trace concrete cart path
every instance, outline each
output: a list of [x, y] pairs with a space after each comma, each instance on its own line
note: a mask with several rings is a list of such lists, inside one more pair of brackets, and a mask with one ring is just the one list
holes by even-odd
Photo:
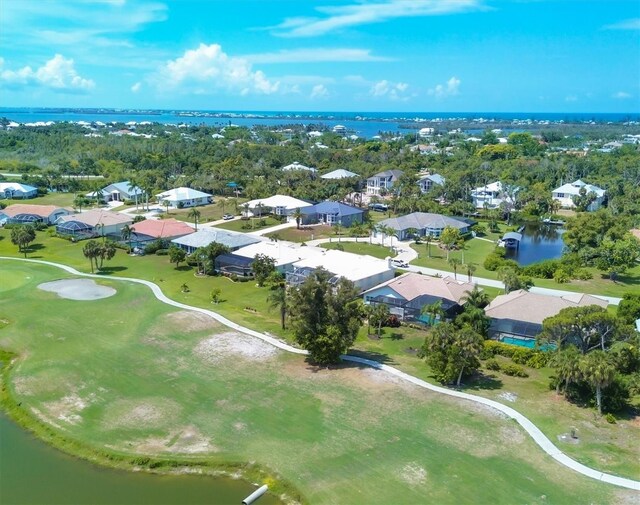
[[[514, 409], [496, 401], [467, 393], [434, 385], [387, 365], [360, 357], [348, 355], [342, 355], [343, 360], [361, 364], [378, 369], [425, 389], [461, 399], [475, 402], [497, 410], [517, 422], [528, 433], [538, 446], [559, 463], [572, 470], [593, 479], [625, 488], [640, 491], [640, 481], [625, 478], [595, 470], [572, 459], [565, 454], [548, 439], [541, 430], [523, 415]], [[114, 280], [137, 283], [149, 287], [157, 299], [169, 305], [186, 310], [202, 313], [235, 330], [258, 338], [282, 350], [301, 355], [308, 355], [307, 351], [292, 346], [268, 334], [255, 331], [237, 324], [217, 313], [203, 308], [195, 307], [172, 300], [166, 296], [158, 285], [146, 280], [131, 278], [82, 273], [69, 266], [52, 262], [39, 260], [8, 257], [0, 257], [0, 260], [18, 261], [53, 266], [74, 275], [105, 280]]]

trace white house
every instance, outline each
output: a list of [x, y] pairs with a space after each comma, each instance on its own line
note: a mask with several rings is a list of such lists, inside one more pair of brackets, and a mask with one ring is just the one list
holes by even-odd
[[337, 169], [335, 170], [321, 176], [319, 176], [323, 179], [340, 179], [347, 178], [358, 177], [358, 174], [352, 172], [344, 169]]
[[306, 166], [296, 161], [288, 165], [284, 166], [281, 170], [286, 171], [292, 171], [301, 170], [308, 171], [312, 173], [314, 173], [318, 170], [315, 168]]
[[0, 198], [15, 199], [22, 199], [33, 198], [37, 196], [37, 188], [32, 186], [20, 183], [14, 182], [0, 182]]
[[[253, 213], [264, 214], [272, 213], [279, 216], [290, 216], [299, 208], [301, 209], [312, 205], [311, 203], [286, 195], [275, 195], [268, 198], [252, 200], [246, 203]], [[257, 208], [260, 211], [256, 212]]]
[[366, 193], [369, 195], [380, 195], [382, 191], [389, 191], [393, 185], [402, 175], [404, 171], [398, 170], [390, 170], [378, 173], [367, 179], [367, 184]]
[[213, 202], [213, 196], [207, 193], [184, 187], [181, 187], [172, 189], [156, 195], [156, 200], [160, 203], [168, 202], [170, 207], [179, 208], [192, 207], [209, 204]]
[[436, 185], [443, 186], [445, 182], [445, 178], [438, 174], [426, 174], [418, 180], [418, 184], [422, 193], [426, 193], [430, 191]]
[[552, 198], [560, 203], [564, 208], [574, 208], [573, 196], [580, 196], [580, 191], [584, 188], [585, 194], [595, 193], [595, 198], [587, 208], [587, 211], [594, 211], [600, 208], [605, 198], [606, 191], [599, 187], [586, 183], [579, 179], [573, 182], [565, 184], [560, 187], [553, 190], [552, 193]]
[[486, 208], [491, 209], [497, 208], [504, 202], [514, 205], [515, 203], [515, 194], [520, 189], [514, 187], [512, 191], [508, 192], [503, 184], [499, 181], [474, 189], [471, 193], [472, 198], [475, 208], [480, 209]]
[[[145, 192], [140, 188], [136, 186], [132, 186], [129, 181], [124, 181], [122, 182], [114, 183], [107, 186], [99, 191], [99, 195], [103, 200], [104, 202], [115, 201], [136, 200], [136, 198], [141, 199]], [[85, 194], [85, 196], [92, 198], [96, 197], [96, 191]]]

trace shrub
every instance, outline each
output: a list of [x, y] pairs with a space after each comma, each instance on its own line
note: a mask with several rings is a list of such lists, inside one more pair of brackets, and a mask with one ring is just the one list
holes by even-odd
[[501, 367], [501, 371], [505, 374], [510, 376], [521, 377], [525, 378], [529, 376], [527, 372], [521, 366], [514, 364], [508, 364]]
[[500, 364], [493, 357], [485, 362], [485, 367], [489, 370], [495, 371], [499, 371], [501, 368]]
[[144, 251], [147, 255], [156, 253], [159, 249], [168, 249], [169, 245], [169, 240], [158, 239], [149, 243], [145, 246]]
[[616, 424], [616, 420], [615, 416], [611, 413], [607, 413], [605, 416], [605, 420], [610, 424]]
[[593, 274], [588, 270], [584, 268], [579, 268], [578, 270], [577, 268], [573, 274], [573, 278], [580, 280], [589, 280], [593, 278]]
[[535, 263], [527, 266], [523, 268], [523, 274], [529, 276], [539, 278], [549, 279], [554, 278], [554, 275], [561, 266], [561, 262], [559, 260], [555, 260], [546, 260]]
[[505, 259], [494, 253], [490, 253], [485, 259], [483, 265], [486, 270], [492, 271], [496, 271], [503, 263]]
[[511, 358], [514, 363], [521, 365], [525, 365], [529, 359], [533, 356], [534, 352], [532, 349], [525, 348], [519, 348], [514, 351]]
[[548, 364], [550, 357], [550, 353], [546, 352], [538, 351], [534, 351], [533, 355], [527, 360], [525, 364], [532, 368], [538, 369], [542, 368]]
[[555, 272], [553, 276], [555, 282], [560, 284], [569, 282], [570, 280], [570, 276], [568, 272], [563, 268], [558, 268]]
[[392, 314], [391, 314], [384, 323], [384, 326], [387, 327], [396, 328], [401, 326], [401, 323], [399, 319], [396, 315]]
[[168, 249], [159, 249], [154, 253], [159, 256], [163, 256], [168, 255]]

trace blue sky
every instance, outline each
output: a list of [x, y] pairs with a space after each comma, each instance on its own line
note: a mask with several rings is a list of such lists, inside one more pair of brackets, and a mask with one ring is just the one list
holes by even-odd
[[0, 2], [0, 107], [108, 107], [225, 110], [480, 112], [640, 112], [640, 2], [636, 0], [268, 0], [57, 0], [4, 0]]

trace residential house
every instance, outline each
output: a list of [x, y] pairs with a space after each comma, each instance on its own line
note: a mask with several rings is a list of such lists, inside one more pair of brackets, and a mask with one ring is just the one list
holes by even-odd
[[97, 196], [105, 202], [116, 201], [136, 200], [136, 197], [140, 202], [145, 192], [140, 188], [136, 186], [132, 186], [129, 181], [120, 182], [111, 184], [99, 190], [98, 194], [96, 196], [96, 191], [88, 193], [84, 196], [91, 198], [95, 198]]
[[319, 176], [323, 179], [342, 179], [347, 178], [358, 177], [358, 174], [352, 172], [344, 169], [337, 169], [321, 176]]
[[50, 225], [55, 223], [57, 219], [62, 216], [66, 216], [73, 213], [72, 209], [63, 208], [52, 205], [18, 204], [8, 205], [5, 209], [0, 210], [0, 226], [6, 223], [19, 224], [42, 223]]
[[400, 240], [403, 240], [412, 238], [410, 231], [420, 236], [425, 236], [430, 235], [434, 238], [439, 238], [443, 230], [447, 227], [451, 227], [459, 230], [463, 234], [470, 233], [470, 228], [475, 222], [461, 219], [432, 213], [415, 212], [410, 214], [395, 218], [391, 218], [384, 220], [379, 223], [379, 227], [385, 226], [391, 228], [395, 231], [394, 235]]
[[514, 188], [510, 191], [499, 181], [471, 190], [471, 195], [475, 208], [480, 209], [497, 209], [503, 202], [508, 204], [515, 205], [515, 195], [520, 188]]
[[390, 170], [378, 173], [367, 179], [367, 184], [366, 193], [369, 195], [379, 195], [389, 191], [393, 185], [402, 175], [404, 171], [398, 170]]
[[262, 240], [258, 237], [246, 234], [215, 228], [211, 228], [203, 228], [193, 233], [172, 240], [171, 242], [180, 247], [190, 254], [200, 247], [205, 247], [214, 242], [221, 244], [229, 248], [230, 252]]
[[156, 195], [156, 200], [163, 205], [168, 202], [169, 206], [175, 208], [179, 208], [194, 207], [209, 204], [213, 202], [213, 196], [210, 194], [189, 188], [183, 187], [172, 189]]
[[317, 172], [316, 168], [306, 166], [296, 161], [288, 165], [285, 166], [280, 170], [287, 171], [303, 170], [313, 173]]
[[430, 191], [435, 186], [443, 186], [445, 182], [445, 178], [438, 174], [426, 174], [418, 180], [418, 184], [422, 193], [426, 193]]
[[285, 216], [290, 217], [298, 209], [302, 209], [311, 206], [311, 203], [286, 195], [275, 195], [271, 197], [263, 199], [258, 199], [247, 202], [246, 204], [253, 214], [267, 214], [271, 213], [278, 216]]
[[363, 222], [365, 210], [339, 202], [329, 201], [325, 201], [320, 203], [300, 209], [304, 215], [303, 224], [320, 223], [327, 224], [331, 226], [338, 224], [347, 227]]
[[121, 232], [125, 225], [131, 225], [133, 222], [133, 218], [125, 214], [102, 209], [93, 209], [81, 213], [60, 217], [56, 222], [56, 231], [61, 234], [76, 236], [102, 236], [111, 237], [117, 240], [121, 239]]
[[499, 295], [484, 309], [486, 315], [492, 320], [489, 332], [490, 337], [500, 340], [522, 339], [527, 340], [535, 339], [542, 330], [543, 321], [548, 318], [557, 315], [562, 309], [570, 307], [581, 307], [595, 305], [606, 308], [608, 304], [605, 300], [589, 295], [578, 293], [560, 296], [552, 296], [533, 293], [523, 290], [517, 290], [505, 295]]
[[473, 290], [474, 284], [449, 277], [442, 278], [414, 273], [406, 273], [400, 276], [369, 289], [363, 293], [365, 304], [384, 304], [388, 306], [391, 314], [396, 315], [401, 321], [415, 321], [431, 323], [431, 316], [422, 313], [424, 307], [439, 302], [444, 313], [444, 319], [452, 318], [461, 311], [466, 293]]
[[169, 219], [147, 219], [136, 223], [132, 225], [132, 240], [136, 245], [140, 245], [149, 242], [160, 239], [170, 240], [194, 233], [194, 229], [185, 222], [171, 218]]
[[38, 192], [37, 188], [29, 185], [15, 182], [0, 182], [0, 198], [13, 199], [25, 199], [37, 197]]
[[593, 193], [595, 197], [593, 201], [587, 206], [587, 211], [591, 212], [599, 209], [602, 205], [604, 201], [606, 191], [599, 187], [586, 183], [579, 179], [573, 182], [565, 184], [557, 188], [552, 191], [552, 198], [560, 203], [563, 208], [574, 208], [575, 206], [573, 198], [580, 195], [580, 191], [584, 190], [585, 194]]

